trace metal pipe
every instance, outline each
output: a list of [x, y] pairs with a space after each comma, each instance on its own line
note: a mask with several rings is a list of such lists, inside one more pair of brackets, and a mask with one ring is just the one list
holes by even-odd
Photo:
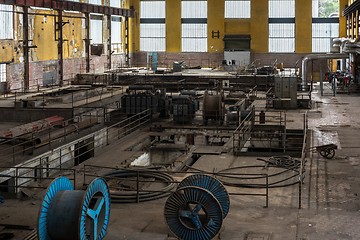
[[312, 60], [325, 59], [344, 59], [348, 58], [348, 54], [342, 53], [327, 53], [325, 54], [310, 54], [305, 56], [302, 60], [302, 91], [304, 92], [306, 91], [307, 81], [307, 75], [306, 77], [307, 71], [307, 65], [308, 61]]

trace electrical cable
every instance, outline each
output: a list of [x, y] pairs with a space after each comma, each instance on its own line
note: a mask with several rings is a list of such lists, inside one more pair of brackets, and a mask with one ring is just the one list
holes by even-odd
[[110, 190], [111, 202], [114, 203], [134, 203], [154, 200], [162, 198], [170, 195], [172, 190], [176, 188], [175, 179], [167, 173], [159, 171], [152, 171], [147, 169], [143, 169], [127, 170], [119, 170], [113, 171], [103, 175], [102, 177], [108, 181], [116, 179], [124, 180], [127, 178], [139, 177], [144, 178], [151, 178], [155, 180], [150, 182], [160, 182], [168, 184], [161, 189], [154, 191], [139, 190], [138, 193], [136, 190], [126, 191], [116, 191], [112, 189]]

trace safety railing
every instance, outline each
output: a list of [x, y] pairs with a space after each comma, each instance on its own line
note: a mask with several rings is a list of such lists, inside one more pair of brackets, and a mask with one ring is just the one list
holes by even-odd
[[45, 188], [47, 187], [40, 184], [31, 184], [35, 182], [40, 183], [47, 180], [52, 180], [56, 178], [51, 176], [60, 171], [67, 171], [70, 176], [69, 179], [73, 181], [74, 185], [76, 184], [76, 170], [68, 168], [57, 168], [49, 167], [49, 163], [43, 161], [41, 164], [35, 167], [25, 166], [8, 168], [0, 167], [1, 174], [0, 175], [0, 188], [2, 192], [13, 193], [18, 193], [20, 189], [25, 188], [30, 188], [34, 189], [41, 188]]
[[[233, 152], [235, 155], [242, 152], [246, 152], [247, 148], [247, 144], [249, 144], [249, 140], [256, 141], [260, 143], [263, 143], [264, 147], [270, 148], [275, 150], [281, 149], [285, 152], [287, 148], [287, 137], [291, 135], [286, 132], [286, 112], [267, 112], [255, 111], [254, 106], [251, 111], [241, 122], [238, 126], [233, 133]], [[274, 129], [273, 133], [269, 132], [267, 133], [263, 131], [267, 137], [262, 138], [262, 137], [257, 138], [254, 134], [255, 129], [254, 127], [255, 125], [259, 126], [262, 125], [264, 126], [268, 125], [275, 126], [279, 126], [280, 128], [276, 133]]]

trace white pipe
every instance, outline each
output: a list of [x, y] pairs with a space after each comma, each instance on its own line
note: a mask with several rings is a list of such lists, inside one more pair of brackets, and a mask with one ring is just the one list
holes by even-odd
[[344, 59], [348, 58], [348, 54], [342, 53], [329, 53], [325, 54], [310, 54], [305, 56], [302, 60], [302, 90], [303, 92], [306, 91], [307, 81], [307, 65], [308, 61], [312, 60], [325, 59]]

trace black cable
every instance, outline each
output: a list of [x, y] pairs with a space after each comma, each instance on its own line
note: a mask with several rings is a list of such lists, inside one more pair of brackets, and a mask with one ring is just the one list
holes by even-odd
[[158, 171], [154, 171], [143, 169], [137, 170], [118, 170], [102, 175], [107, 181], [115, 179], [119, 179], [123, 180], [127, 178], [139, 177], [144, 178], [151, 178], [156, 179], [152, 182], [160, 182], [168, 184], [160, 190], [152, 191], [147, 191], [139, 190], [139, 193], [135, 190], [125, 191], [116, 191], [112, 190], [110, 191], [111, 199], [111, 203], [132, 203], [148, 201], [154, 200], [165, 197], [171, 194], [171, 192], [176, 186], [174, 178], [168, 174], [164, 172]]

